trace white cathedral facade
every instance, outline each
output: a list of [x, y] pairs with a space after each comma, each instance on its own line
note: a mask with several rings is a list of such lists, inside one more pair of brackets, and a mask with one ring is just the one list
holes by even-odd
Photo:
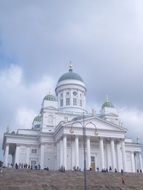
[[9, 164], [26, 164], [31, 166], [38, 165], [43, 169], [47, 167], [51, 170], [57, 170], [63, 166], [66, 170], [72, 170], [77, 167], [83, 170], [84, 166], [84, 157], [86, 160], [86, 165], [87, 169], [91, 168], [96, 171], [97, 167], [100, 170], [108, 168], [119, 171], [122, 169], [126, 172], [135, 172], [138, 170], [143, 169], [142, 152], [142, 145], [134, 142], [132, 140], [125, 137], [127, 130], [123, 126], [116, 109], [111, 102], [107, 99], [103, 105], [102, 105], [100, 114], [97, 114], [93, 109], [92, 113], [87, 112], [86, 107], [86, 87], [82, 78], [78, 74], [73, 71], [72, 67], [70, 67], [68, 72], [62, 75], [58, 81], [55, 90], [55, 95], [48, 94], [43, 100], [40, 112], [37, 117], [35, 117], [32, 124], [32, 128], [26, 129], [18, 129], [17, 132], [5, 132], [3, 140], [4, 160], [4, 164], [7, 168]]

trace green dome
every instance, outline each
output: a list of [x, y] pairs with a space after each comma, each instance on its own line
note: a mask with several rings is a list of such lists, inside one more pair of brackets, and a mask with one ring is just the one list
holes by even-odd
[[115, 107], [114, 106], [109, 100], [108, 97], [107, 99], [103, 105], [102, 104], [102, 109], [106, 107], [111, 108]]
[[52, 101], [56, 101], [56, 99], [54, 95], [49, 94], [43, 98], [45, 99], [43, 100]]
[[83, 82], [83, 80], [80, 76], [80, 75], [72, 71], [74, 70], [71, 68], [68, 70], [70, 71], [66, 73], [61, 76], [58, 81], [59, 82], [66, 80], [78, 80], [82, 82]]
[[37, 121], [35, 122], [41, 122], [41, 115], [40, 117], [39, 115], [35, 117], [33, 121], [33, 122]]

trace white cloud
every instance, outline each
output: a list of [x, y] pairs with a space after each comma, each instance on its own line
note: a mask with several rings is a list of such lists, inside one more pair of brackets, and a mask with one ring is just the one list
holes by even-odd
[[5, 86], [7, 88], [11, 88], [11, 87], [13, 88], [18, 86], [18, 84], [19, 86], [22, 80], [22, 72], [21, 68], [17, 66], [11, 65], [11, 67], [7, 69], [3, 70], [0, 71], [0, 86], [3, 86], [1, 87]]
[[35, 114], [39, 114], [38, 113], [41, 107], [42, 100], [47, 93], [48, 95], [50, 88], [52, 92], [53, 92], [55, 85], [55, 81], [49, 76], [44, 76], [38, 81], [31, 83], [28, 84], [24, 82], [23, 77], [23, 71], [21, 67], [13, 65], [10, 66], [10, 67], [0, 71], [0, 84], [1, 94], [0, 105], [1, 103], [0, 110], [0, 118], [1, 116], [0, 123], [2, 133], [6, 128], [8, 124], [12, 130], [21, 127], [31, 128], [32, 121]]
[[24, 108], [19, 108], [17, 111], [15, 121], [16, 119], [15, 123], [16, 122], [17, 129], [22, 128], [30, 128], [32, 123], [33, 119], [37, 113], [33, 110], [29, 109], [22, 107]]
[[134, 138], [136, 141], [136, 138], [139, 138], [139, 141], [143, 143], [143, 112], [142, 112], [139, 110], [133, 108], [131, 109], [124, 107], [125, 108], [120, 108], [120, 116], [123, 121], [125, 128], [127, 128], [128, 129], [127, 138], [128, 136]]

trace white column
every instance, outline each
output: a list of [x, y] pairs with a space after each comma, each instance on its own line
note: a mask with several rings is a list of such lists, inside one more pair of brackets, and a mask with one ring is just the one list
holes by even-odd
[[112, 169], [114, 170], [116, 167], [116, 161], [115, 158], [116, 160], [115, 155], [115, 146], [114, 141], [115, 140], [111, 139], [111, 148], [112, 162]]
[[104, 147], [103, 140], [104, 139], [100, 138], [100, 152], [101, 166], [101, 170], [105, 168], [104, 154]]
[[44, 144], [41, 144], [40, 149], [40, 163], [41, 169], [44, 169]]
[[123, 170], [126, 171], [126, 157], [125, 146], [125, 142], [123, 140], [121, 144], [122, 148], [122, 158], [123, 166]]
[[77, 136], [75, 138], [75, 156], [76, 160], [75, 158], [76, 163], [76, 167], [79, 167], [79, 140]]
[[87, 137], [87, 169], [90, 169], [91, 165], [91, 152], [90, 143], [90, 139], [91, 138]]
[[135, 172], [135, 161], [134, 152], [131, 152], [131, 162], [132, 168], [132, 172]]
[[15, 156], [15, 165], [16, 163], [19, 164], [19, 158], [20, 150], [20, 146], [16, 145]]
[[60, 140], [60, 167], [64, 166], [63, 165], [63, 142], [64, 141]]
[[121, 145], [120, 141], [117, 145], [117, 161], [118, 165], [117, 163], [118, 167], [118, 171], [120, 172], [122, 168], [121, 167], [121, 154], [120, 147], [121, 149]]
[[143, 164], [141, 152], [139, 152], [139, 157], [140, 169], [143, 170]]
[[29, 166], [30, 162], [30, 147], [27, 147], [26, 158], [26, 164], [28, 164]]
[[72, 161], [71, 162], [71, 167], [73, 168], [71, 168], [72, 170], [75, 166], [75, 141], [72, 141], [71, 148], [72, 148], [71, 153], [72, 154], [71, 157]]
[[107, 150], [107, 166], [108, 170], [111, 165], [111, 157], [110, 144], [108, 142], [106, 146]]
[[67, 138], [65, 135], [63, 138], [63, 165], [66, 171], [67, 167]]
[[8, 166], [8, 162], [9, 150], [9, 144], [6, 144], [4, 158], [4, 160], [5, 158], [4, 163], [6, 167]]

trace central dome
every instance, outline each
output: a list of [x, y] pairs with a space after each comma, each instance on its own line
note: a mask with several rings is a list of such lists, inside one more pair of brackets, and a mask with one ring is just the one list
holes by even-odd
[[62, 111], [66, 112], [76, 113], [80, 113], [85, 111], [86, 99], [86, 87], [84, 83], [82, 78], [77, 73], [73, 72], [72, 65], [70, 65], [69, 70], [69, 71], [62, 75], [59, 79], [55, 90], [58, 102], [58, 106]]
[[65, 80], [78, 80], [82, 82], [83, 82], [83, 80], [80, 75], [74, 72], [73, 71], [72, 66], [70, 66], [69, 72], [68, 72], [64, 74], [59, 78], [58, 83]]

